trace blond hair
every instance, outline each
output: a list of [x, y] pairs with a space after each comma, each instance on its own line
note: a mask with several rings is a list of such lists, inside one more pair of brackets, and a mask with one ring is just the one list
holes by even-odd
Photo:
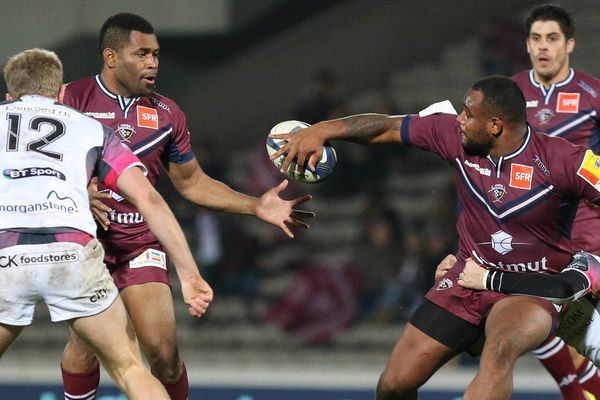
[[62, 64], [56, 53], [44, 49], [34, 48], [22, 52], [11, 57], [6, 64], [4, 68], [4, 77], [7, 87], [9, 93], [14, 100], [26, 95], [39, 95], [52, 98], [57, 98], [63, 79], [63, 69]]

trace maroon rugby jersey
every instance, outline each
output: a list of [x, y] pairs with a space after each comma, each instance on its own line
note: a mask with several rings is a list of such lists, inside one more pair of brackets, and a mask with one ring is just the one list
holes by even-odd
[[582, 146], [575, 146], [560, 138], [556, 138], [528, 129], [524, 142], [515, 152], [495, 160], [491, 157], [471, 156], [466, 154], [461, 143], [462, 133], [454, 115], [435, 115], [430, 117], [407, 116], [402, 124], [401, 136], [404, 143], [435, 152], [448, 162], [454, 169], [459, 201], [459, 216], [457, 226], [459, 237], [459, 248], [457, 268], [461, 269], [465, 258], [471, 257], [488, 267], [517, 272], [558, 272], [570, 262], [572, 250], [571, 243], [567, 238], [569, 221], [580, 198], [600, 204], [600, 165], [600, 158]]
[[[100, 74], [66, 84], [63, 102], [74, 108], [112, 128], [117, 136], [136, 154], [147, 169], [149, 182], [155, 183], [164, 163], [184, 163], [193, 159], [194, 155], [191, 149], [188, 129], [185, 115], [173, 101], [156, 93], [146, 97], [125, 98], [109, 91], [103, 83]], [[113, 198], [105, 203], [114, 210], [109, 215], [111, 222], [109, 232], [99, 230], [98, 235], [106, 249], [106, 262], [115, 263], [126, 261], [138, 255], [146, 243], [157, 240], [137, 209], [115, 192], [111, 192]], [[100, 190], [108, 188], [100, 186]]]
[[[600, 154], [600, 80], [583, 72], [572, 69], [565, 80], [554, 84], [547, 88], [535, 80], [533, 69], [523, 71], [513, 76], [513, 80], [517, 83], [523, 92], [527, 103], [527, 115], [528, 121], [534, 129], [544, 132], [551, 136], [559, 136], [575, 144], [591, 148], [595, 153]], [[600, 254], [600, 224], [600, 210], [584, 202], [581, 202], [573, 226], [571, 237], [576, 250], [584, 250], [595, 253]]]

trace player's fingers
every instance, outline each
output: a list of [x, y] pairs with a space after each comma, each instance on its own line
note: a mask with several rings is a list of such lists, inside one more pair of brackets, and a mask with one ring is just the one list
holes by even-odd
[[305, 229], [309, 229], [310, 227], [311, 226], [303, 221], [302, 221], [295, 218], [289, 218], [286, 222], [294, 226], [299, 227]]
[[287, 171], [289, 166], [293, 162], [296, 157], [297, 153], [294, 151], [292, 150], [288, 152], [284, 160], [283, 161], [281, 168], [282, 171]]
[[318, 163], [322, 156], [321, 154], [313, 153], [309, 159], [308, 164], [308, 168], [313, 172], [315, 172], [317, 163]]
[[[302, 204], [312, 199], [312, 196], [310, 195], [305, 195], [292, 200], [292, 205], [295, 206]], [[302, 210], [293, 210], [296, 211], [304, 211]]]
[[110, 221], [106, 214], [97, 210], [92, 210], [93, 215], [95, 219], [99, 222], [102, 228], [106, 231], [107, 231], [110, 224]]
[[285, 223], [281, 223], [279, 226], [289, 238], [293, 239], [295, 237], [293, 233], [291, 231], [287, 226]]
[[93, 200], [90, 202], [90, 206], [95, 209], [108, 213], [112, 211], [112, 210], [110, 207], [98, 200]]
[[291, 217], [299, 219], [308, 218], [314, 218], [316, 214], [314, 212], [302, 210], [294, 210], [296, 209], [292, 210]]
[[306, 154], [302, 153], [299, 153], [297, 156], [297, 161], [296, 159], [297, 167], [297, 173], [301, 175], [303, 175], [305, 171], [305, 168]]
[[281, 192], [287, 187], [289, 182], [288, 181], [287, 179], [284, 179], [282, 182], [277, 185], [274, 189], [275, 193], [279, 194]]

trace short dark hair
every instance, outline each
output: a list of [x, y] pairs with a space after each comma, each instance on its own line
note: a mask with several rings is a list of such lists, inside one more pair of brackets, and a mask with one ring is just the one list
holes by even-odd
[[508, 77], [499, 75], [495, 75], [484, 78], [475, 83], [471, 88], [471, 90], [482, 92], [483, 98], [481, 103], [484, 110], [499, 117], [509, 122], [518, 123], [526, 123], [526, 100], [520, 88], [513, 80]]
[[563, 33], [567, 39], [573, 38], [575, 33], [575, 22], [573, 16], [565, 9], [557, 5], [548, 4], [546, 5], [542, 5], [532, 8], [528, 16], [525, 21], [527, 35], [529, 36], [531, 27], [535, 21], [554, 21], [558, 23]]
[[100, 31], [99, 42], [99, 48], [101, 53], [105, 48], [110, 48], [114, 50], [118, 50], [124, 46], [129, 42], [130, 33], [133, 31], [138, 31], [146, 34], [150, 34], [154, 33], [154, 28], [147, 20], [140, 16], [129, 13], [119, 13], [108, 18], [103, 25]]

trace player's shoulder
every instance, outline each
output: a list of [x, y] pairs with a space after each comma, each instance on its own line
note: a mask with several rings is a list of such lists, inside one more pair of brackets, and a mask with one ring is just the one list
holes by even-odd
[[70, 93], [81, 93], [82, 89], [91, 88], [95, 86], [95, 80], [93, 76], [88, 76], [90, 77], [85, 77], [77, 80], [66, 83], [64, 86], [65, 93], [69, 92]]
[[530, 81], [530, 70], [526, 69], [516, 73], [510, 77], [510, 78], [518, 84], [520, 84], [525, 83]]
[[570, 159], [572, 157], [577, 157], [578, 154], [585, 152], [586, 148], [583, 146], [574, 144], [571, 142], [561, 137], [555, 136], [551, 136], [539, 131], [534, 131], [532, 135], [532, 139], [536, 143], [535, 147], [536, 153], [543, 158], [554, 161], [559, 162]]
[[574, 83], [578, 85], [582, 89], [590, 93], [593, 97], [597, 97], [600, 90], [600, 79], [588, 73], [584, 72], [580, 70], [575, 70], [574, 79]]
[[160, 109], [170, 114], [182, 114], [183, 112], [176, 102], [168, 97], [167, 97], [156, 92], [153, 92], [151, 95], [147, 96], [147, 99], [155, 108]]

